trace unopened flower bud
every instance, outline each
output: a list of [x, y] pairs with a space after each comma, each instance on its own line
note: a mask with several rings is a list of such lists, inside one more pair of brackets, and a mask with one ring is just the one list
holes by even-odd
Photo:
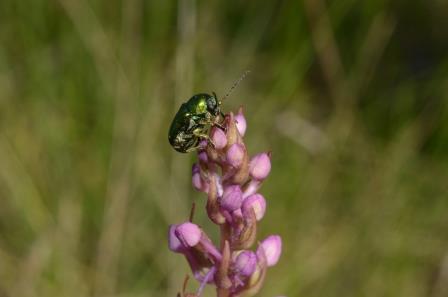
[[210, 134], [211, 140], [213, 141], [214, 147], [214, 148], [219, 150], [224, 148], [226, 146], [227, 142], [227, 137], [225, 133], [219, 128], [217, 127], [213, 127]]
[[244, 251], [239, 254], [235, 260], [234, 265], [235, 271], [239, 274], [243, 276], [249, 276], [255, 271], [257, 263], [257, 258], [255, 253], [251, 251]]
[[182, 244], [186, 247], [192, 247], [196, 246], [199, 242], [201, 238], [201, 231], [199, 227], [195, 224], [188, 222], [187, 222], [177, 226], [175, 230], [175, 234]]
[[175, 234], [175, 230], [177, 226], [178, 225], [170, 225], [168, 233], [168, 240], [169, 248], [171, 251], [180, 253], [185, 249], [184, 247]]
[[259, 221], [262, 219], [265, 213], [266, 207], [266, 202], [264, 197], [260, 194], [253, 194], [246, 198], [243, 203], [242, 207], [243, 211], [243, 213], [247, 213], [249, 209], [253, 209], [254, 212], [256, 217], [256, 220]]
[[203, 150], [207, 148], [208, 144], [208, 140], [204, 139], [200, 141], [198, 145], [199, 148]]
[[205, 164], [208, 162], [208, 157], [206, 151], [203, 150], [198, 153], [198, 158], [200, 163]]
[[242, 191], [239, 185], [230, 185], [225, 188], [224, 191], [223, 195], [220, 202], [222, 208], [230, 212], [232, 212], [240, 208], [242, 203]]
[[239, 168], [242, 164], [244, 160], [245, 153], [245, 149], [244, 146], [238, 143], [234, 143], [236, 144], [231, 145], [227, 151], [226, 155], [226, 159], [229, 164], [230, 165], [235, 168]]
[[245, 283], [245, 286], [240, 291], [240, 295], [243, 296], [252, 296], [256, 295], [259, 291], [264, 282], [265, 276], [266, 276], [267, 266], [266, 259], [263, 251], [259, 256], [257, 252], [257, 264], [254, 272], [253, 272]]
[[268, 266], [274, 266], [278, 261], [280, 257], [282, 250], [282, 244], [281, 237], [277, 235], [271, 235], [266, 238], [266, 239], [262, 241], [257, 250], [257, 254], [264, 252], [264, 255], [266, 259], [267, 265]]
[[201, 175], [200, 168], [201, 167], [197, 164], [193, 164], [192, 169], [192, 184], [194, 188], [198, 191], [207, 192], [208, 190], [208, 185], [203, 179]]
[[236, 123], [237, 128], [241, 136], [244, 136], [247, 126], [246, 120], [243, 114], [243, 110], [241, 106], [238, 112], [235, 116], [234, 118]]
[[262, 153], [254, 156], [251, 160], [249, 166], [249, 172], [250, 174], [253, 178], [258, 180], [262, 180], [266, 178], [270, 172], [271, 168], [271, 164], [270, 157], [267, 153]]

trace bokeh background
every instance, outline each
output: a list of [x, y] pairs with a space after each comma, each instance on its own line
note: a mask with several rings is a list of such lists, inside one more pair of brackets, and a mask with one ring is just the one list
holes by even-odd
[[[246, 69], [253, 71], [224, 104], [225, 112], [244, 105], [249, 126], [246, 139], [250, 153], [269, 150], [273, 151], [273, 171], [261, 191], [268, 200], [268, 212], [259, 229], [259, 239], [274, 232], [283, 236], [284, 250], [280, 263], [269, 270], [266, 283], [259, 296], [419, 296], [448, 297], [448, 4], [445, 0], [401, 0], [205, 1], [185, 0], [173, 1], [1, 0], [0, 13], [0, 297], [57, 296], [175, 296], [189, 270], [183, 257], [168, 252], [166, 241], [167, 226], [187, 219], [192, 201], [197, 203], [196, 221], [215, 237], [216, 229], [209, 225], [203, 210], [205, 195], [192, 191], [190, 172], [195, 156], [176, 153], [167, 142], [168, 125], [181, 103], [197, 92], [216, 92], [222, 96]], [[193, 290], [198, 286], [191, 281], [189, 288]], [[204, 296], [214, 296], [209, 289]]]

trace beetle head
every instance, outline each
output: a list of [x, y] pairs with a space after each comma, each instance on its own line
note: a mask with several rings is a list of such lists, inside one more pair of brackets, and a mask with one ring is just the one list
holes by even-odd
[[220, 113], [220, 109], [219, 106], [220, 104], [215, 93], [212, 94], [214, 95], [210, 95], [206, 98], [207, 110], [211, 113], [216, 116]]

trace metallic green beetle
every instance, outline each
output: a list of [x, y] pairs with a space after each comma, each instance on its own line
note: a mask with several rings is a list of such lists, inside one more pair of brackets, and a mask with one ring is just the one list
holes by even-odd
[[209, 130], [213, 125], [222, 128], [221, 121], [225, 118], [220, 108], [222, 100], [226, 99], [250, 71], [246, 71], [233, 85], [225, 96], [219, 101], [214, 91], [211, 95], [204, 93], [197, 94], [190, 98], [187, 102], [183, 103], [174, 118], [169, 129], [168, 138], [170, 143], [177, 152], [187, 153], [193, 151], [199, 148], [199, 143], [201, 139], [206, 139], [213, 145], [208, 135]]
[[179, 110], [176, 114], [171, 124], [169, 131], [168, 138], [170, 143], [176, 151], [184, 153], [191, 152], [198, 148], [200, 139], [205, 139], [209, 140], [208, 131], [211, 126], [216, 125], [220, 126], [219, 121], [219, 116], [222, 115], [220, 108], [221, 103], [214, 92], [213, 95], [202, 93], [193, 96], [186, 102], [182, 104]]

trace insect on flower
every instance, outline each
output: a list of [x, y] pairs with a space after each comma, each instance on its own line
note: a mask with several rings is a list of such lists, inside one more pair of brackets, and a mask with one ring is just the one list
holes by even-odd
[[208, 236], [206, 230], [193, 222], [195, 204], [193, 204], [188, 221], [170, 225], [168, 232], [168, 246], [171, 251], [182, 254], [187, 261], [194, 279], [200, 284], [195, 293], [186, 292], [186, 280], [182, 290], [176, 297], [202, 297], [206, 284], [216, 288], [216, 296], [227, 297], [255, 296], [260, 290], [265, 280], [268, 268], [277, 264], [282, 252], [282, 238], [278, 235], [271, 235], [259, 242], [255, 250], [253, 246], [257, 240], [258, 222], [264, 217], [267, 206], [266, 199], [258, 191], [271, 172], [271, 152], [263, 152], [250, 156], [244, 142], [244, 136], [247, 126], [242, 107], [240, 107], [237, 114], [228, 111], [223, 121], [219, 122], [224, 128], [213, 127], [209, 133], [208, 147], [199, 148], [196, 162], [192, 167], [192, 184], [195, 189], [207, 195], [205, 209], [210, 222], [220, 226], [220, 242], [216, 243]]
[[214, 145], [209, 136], [208, 137], [208, 132], [213, 125], [222, 128], [221, 124], [224, 118], [224, 115], [221, 110], [222, 101], [228, 97], [237, 86], [245, 77], [250, 71], [246, 71], [234, 84], [226, 95], [220, 100], [218, 99], [216, 94], [213, 91], [212, 95], [204, 93], [197, 94], [193, 96], [186, 102], [181, 105], [171, 124], [168, 135], [168, 139], [172, 147], [177, 151], [183, 153], [187, 153], [198, 149], [200, 140], [203, 139], [207, 140], [211, 145]]

